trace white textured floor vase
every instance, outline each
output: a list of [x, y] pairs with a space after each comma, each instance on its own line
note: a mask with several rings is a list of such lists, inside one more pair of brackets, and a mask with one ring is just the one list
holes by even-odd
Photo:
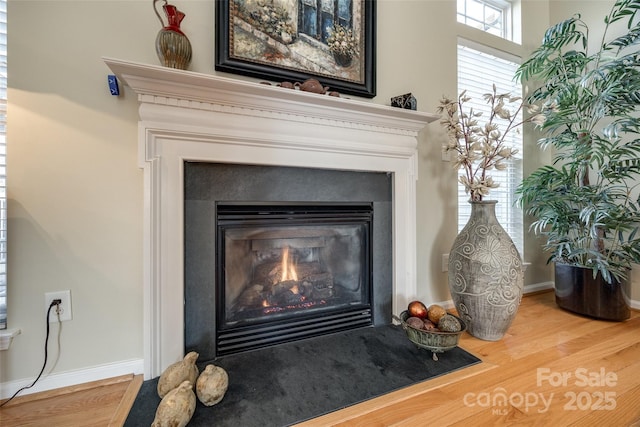
[[449, 263], [449, 285], [452, 298], [460, 316], [467, 324], [469, 333], [475, 337], [490, 341], [500, 340], [507, 331], [516, 315], [523, 292], [523, 279], [522, 260], [512, 240], [497, 220], [495, 214], [496, 201], [471, 202], [472, 210], [468, 223], [455, 239], [450, 252]]

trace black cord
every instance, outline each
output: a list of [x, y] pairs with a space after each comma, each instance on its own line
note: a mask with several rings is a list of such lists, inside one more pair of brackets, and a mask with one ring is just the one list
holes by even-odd
[[45, 369], [47, 363], [48, 353], [48, 343], [50, 327], [49, 318], [51, 310], [54, 306], [58, 306], [61, 302], [53, 300], [48, 308], [46, 318], [46, 334], [44, 352], [44, 363], [40, 372], [35, 380], [30, 385], [23, 387], [14, 393], [14, 395], [0, 405], [0, 407], [5, 405], [12, 400], [21, 392], [26, 389], [33, 387], [42, 375]]

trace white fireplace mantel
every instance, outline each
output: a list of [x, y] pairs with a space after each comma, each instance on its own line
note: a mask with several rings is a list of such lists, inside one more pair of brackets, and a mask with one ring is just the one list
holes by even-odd
[[144, 173], [144, 354], [146, 379], [158, 376], [168, 366], [184, 356], [183, 276], [183, 161], [195, 161], [385, 172], [393, 174], [393, 311], [398, 314], [416, 294], [416, 194], [418, 133], [438, 117], [432, 114], [388, 107], [376, 104], [162, 67], [104, 58], [109, 68], [139, 96], [138, 162]]

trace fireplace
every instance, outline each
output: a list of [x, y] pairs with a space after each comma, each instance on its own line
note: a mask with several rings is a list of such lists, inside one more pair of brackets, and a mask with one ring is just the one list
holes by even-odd
[[216, 211], [217, 237], [216, 245], [218, 272], [216, 283], [216, 343], [217, 355], [223, 355], [309, 337], [372, 325], [370, 268], [371, 262], [371, 231], [373, 208], [371, 204], [258, 204], [218, 203]]
[[[138, 165], [144, 172], [143, 297], [143, 343], [145, 380], [156, 377], [169, 365], [181, 359], [188, 345], [186, 336], [191, 316], [196, 318], [205, 313], [190, 313], [187, 283], [191, 277], [199, 277], [199, 267], [188, 264], [187, 235], [211, 228], [210, 222], [197, 222], [185, 229], [185, 220], [190, 211], [184, 195], [185, 163], [196, 162], [306, 168], [322, 170], [383, 173], [391, 178], [392, 201], [388, 203], [391, 214], [391, 289], [387, 298], [391, 300], [391, 312], [398, 313], [417, 295], [416, 242], [416, 188], [418, 156], [417, 147], [422, 128], [439, 117], [433, 114], [390, 107], [356, 100], [326, 96], [204, 74], [108, 58], [105, 62], [119, 80], [129, 86], [123, 90], [125, 97], [133, 91], [139, 100]], [[199, 262], [200, 268], [211, 268], [214, 262]], [[376, 318], [375, 274], [374, 270], [374, 323]], [[194, 199], [195, 204], [211, 205], [210, 201]], [[349, 188], [338, 188], [338, 193], [347, 195]], [[207, 255], [208, 247], [204, 244], [200, 249]], [[374, 222], [378, 216], [374, 205]]]
[[184, 164], [185, 233], [185, 352], [197, 351], [203, 360], [285, 342], [367, 326], [391, 323], [393, 285], [392, 176], [383, 172], [360, 171], [191, 161]]

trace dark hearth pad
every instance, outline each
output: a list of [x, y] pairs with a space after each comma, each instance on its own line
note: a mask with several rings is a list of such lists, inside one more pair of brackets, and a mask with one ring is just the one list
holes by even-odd
[[[223, 401], [212, 407], [206, 407], [199, 402], [189, 426], [216, 426], [271, 427], [291, 425], [439, 376], [479, 363], [479, 359], [458, 347], [438, 355], [439, 361], [433, 361], [431, 351], [419, 349], [407, 339], [406, 334], [399, 326], [387, 325], [359, 329], [219, 358], [211, 362], [226, 369], [229, 375], [229, 387]], [[158, 378], [144, 381], [124, 426], [147, 426], [151, 424], [160, 400], [156, 391]], [[199, 364], [201, 372], [207, 363]]]

